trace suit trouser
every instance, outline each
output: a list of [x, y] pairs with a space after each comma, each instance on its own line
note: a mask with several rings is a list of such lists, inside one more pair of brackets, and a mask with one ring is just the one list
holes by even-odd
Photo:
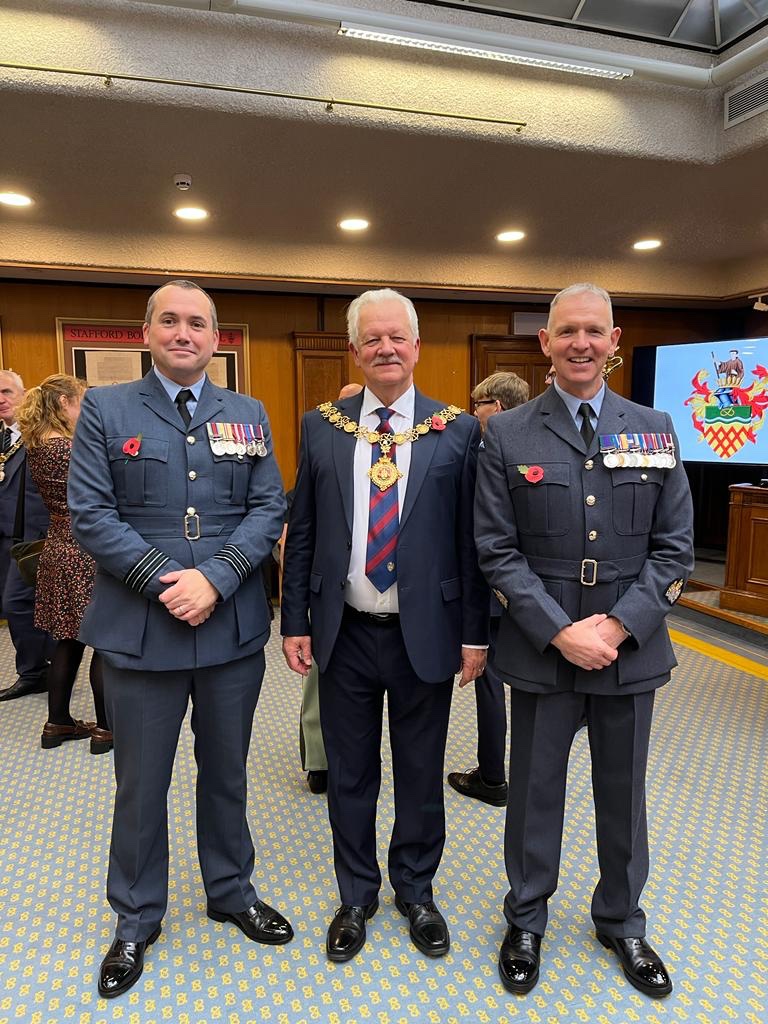
[[496, 642], [500, 620], [497, 616], [490, 619], [489, 647], [486, 668], [483, 674], [474, 681], [477, 713], [477, 729], [478, 733], [477, 756], [482, 780], [491, 783], [503, 783], [506, 778], [506, 737], [507, 719], [505, 686], [495, 669], [494, 660]]
[[104, 662], [105, 698], [114, 738], [116, 789], [107, 889], [110, 904], [118, 917], [116, 937], [130, 941], [144, 941], [161, 921], [167, 906], [169, 849], [168, 844], [167, 796], [180, 729], [191, 697], [193, 706], [191, 724], [195, 737], [194, 750], [197, 767], [196, 804], [197, 843], [201, 871], [209, 904], [225, 912], [239, 912], [253, 905], [257, 896], [250, 882], [254, 861], [254, 850], [246, 818], [246, 765], [254, 713], [264, 672], [264, 652], [221, 665], [182, 671], [146, 672], [119, 669]]
[[328, 765], [328, 811], [333, 834], [335, 868], [342, 904], [367, 905], [376, 897], [382, 881], [376, 854], [376, 811], [381, 779], [381, 743], [384, 695], [387, 701], [394, 788], [395, 816], [388, 857], [389, 878], [395, 892], [406, 902], [424, 902], [432, 898], [432, 880], [439, 864], [445, 840], [445, 822], [442, 775], [453, 684], [453, 679], [434, 684], [423, 682], [413, 673], [398, 624], [381, 627], [345, 615], [327, 670], [320, 674], [320, 711]]
[[3, 612], [8, 622], [9, 631], [15, 650], [15, 660], [17, 676], [22, 679], [45, 681], [48, 669], [48, 661], [52, 655], [55, 643], [48, 633], [35, 627], [34, 622], [35, 588], [30, 586], [22, 579], [15, 561], [11, 558], [2, 595]]
[[302, 685], [302, 700], [300, 716], [300, 749], [302, 768], [306, 771], [327, 771], [327, 763], [320, 720], [319, 697], [319, 672], [316, 664], [313, 660], [309, 674], [304, 677]]
[[509, 793], [505, 831], [505, 858], [510, 887], [503, 909], [508, 923], [543, 936], [547, 921], [547, 901], [557, 888], [563, 826], [568, 759], [572, 740], [586, 711], [591, 757], [600, 879], [594, 891], [591, 912], [597, 930], [616, 937], [639, 937], [645, 935], [645, 916], [638, 903], [649, 869], [646, 815], [645, 780], [654, 695], [654, 691], [624, 696], [598, 696], [569, 692], [542, 695], [511, 690], [510, 762]]

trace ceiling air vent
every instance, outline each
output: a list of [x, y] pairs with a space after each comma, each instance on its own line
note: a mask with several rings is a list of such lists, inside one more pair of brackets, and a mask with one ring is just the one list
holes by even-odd
[[727, 128], [742, 122], [760, 113], [768, 111], [768, 74], [763, 76], [726, 93], [724, 97], [724, 126]]

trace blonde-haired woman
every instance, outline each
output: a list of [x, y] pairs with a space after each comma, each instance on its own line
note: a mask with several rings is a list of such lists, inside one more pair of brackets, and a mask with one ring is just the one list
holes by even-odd
[[41, 737], [41, 747], [48, 749], [69, 740], [90, 738], [90, 753], [103, 753], [112, 748], [112, 737], [105, 718], [101, 658], [95, 651], [89, 669], [96, 713], [97, 723], [74, 720], [70, 713], [71, 695], [84, 652], [84, 645], [78, 639], [80, 620], [90, 600], [95, 572], [95, 562], [79, 546], [72, 535], [67, 499], [67, 485], [72, 439], [85, 384], [72, 376], [56, 374], [47, 378], [38, 386], [28, 391], [18, 412], [18, 423], [27, 450], [28, 468], [50, 514], [49, 532], [39, 563], [35, 603], [35, 626], [51, 634], [57, 642], [48, 675], [48, 718]]

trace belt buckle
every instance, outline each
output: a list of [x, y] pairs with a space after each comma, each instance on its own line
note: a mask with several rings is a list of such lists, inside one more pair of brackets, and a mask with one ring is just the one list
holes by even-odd
[[[184, 517], [184, 533], [185, 539], [192, 541], [199, 540], [201, 536], [199, 515], [195, 513], [193, 514], [186, 514]], [[190, 532], [193, 528], [194, 532]]]
[[[598, 573], [598, 562], [594, 559], [588, 558], [582, 560], [581, 569], [580, 581], [583, 586], [596, 586]], [[588, 571], [590, 574], [590, 578], [585, 578]]]

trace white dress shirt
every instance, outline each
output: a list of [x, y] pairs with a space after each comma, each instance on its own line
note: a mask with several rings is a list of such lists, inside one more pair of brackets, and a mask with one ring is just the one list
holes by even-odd
[[[367, 474], [371, 466], [373, 446], [363, 439], [359, 439], [356, 444], [353, 465], [353, 529], [351, 555], [347, 580], [346, 601], [356, 609], [377, 614], [399, 612], [399, 607], [396, 581], [383, 593], [379, 592], [365, 574], [371, 481]], [[415, 390], [413, 385], [393, 403], [385, 407], [393, 411], [389, 421], [393, 433], [404, 432], [413, 427]], [[398, 517], [401, 517], [410, 466], [412, 441], [395, 448], [395, 462], [402, 475], [397, 484], [398, 496]], [[366, 386], [364, 390], [359, 423], [369, 430], [378, 430], [381, 421], [376, 411], [384, 405]]]

